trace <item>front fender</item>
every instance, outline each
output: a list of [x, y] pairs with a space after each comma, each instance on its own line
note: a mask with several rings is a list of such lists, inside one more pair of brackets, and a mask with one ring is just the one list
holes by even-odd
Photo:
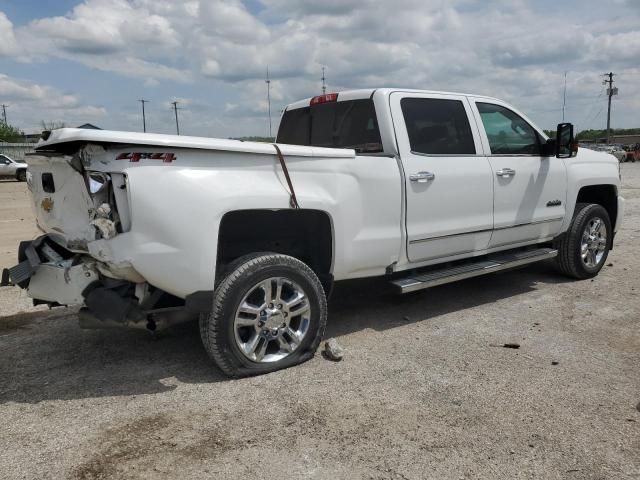
[[[610, 185], [614, 187], [617, 197], [620, 184], [620, 180], [618, 167], [619, 163], [613, 156], [602, 152], [597, 152], [587, 149], [580, 149], [577, 156], [569, 159], [565, 159], [567, 166], [567, 203], [566, 214], [561, 231], [565, 232], [570, 226], [580, 190], [585, 187], [589, 186]], [[615, 225], [619, 225], [621, 218], [620, 210]]]

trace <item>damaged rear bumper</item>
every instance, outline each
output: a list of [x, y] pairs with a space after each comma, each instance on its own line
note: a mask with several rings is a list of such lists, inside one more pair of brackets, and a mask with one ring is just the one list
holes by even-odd
[[27, 290], [30, 297], [34, 299], [35, 304], [46, 303], [52, 305], [80, 305], [84, 303], [84, 297], [83, 292], [92, 284], [99, 281], [99, 275], [95, 262], [82, 261], [77, 255], [72, 254], [61, 247], [44, 235], [32, 241], [21, 242], [19, 249], [19, 263], [11, 268], [2, 270], [2, 285], [16, 285]]
[[13, 267], [2, 271], [2, 285], [16, 285], [26, 290], [35, 304], [46, 304], [50, 306], [82, 306], [79, 315], [80, 326], [84, 328], [104, 328], [123, 327], [148, 329], [153, 331], [195, 318], [198, 313], [185, 308], [184, 300], [169, 294], [146, 283], [135, 283], [125, 280], [108, 277], [102, 274], [99, 262], [90, 256], [71, 252], [58, 244], [46, 234], [33, 241], [21, 242], [19, 249], [19, 263]]

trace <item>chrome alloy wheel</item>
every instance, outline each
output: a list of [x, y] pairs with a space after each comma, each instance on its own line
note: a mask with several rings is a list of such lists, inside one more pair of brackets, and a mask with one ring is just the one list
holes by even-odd
[[592, 268], [598, 266], [606, 252], [607, 244], [607, 228], [604, 221], [597, 216], [590, 219], [585, 226], [581, 241], [581, 256], [584, 263], [587, 267]]
[[262, 363], [279, 361], [295, 351], [303, 340], [309, 329], [310, 324], [311, 308], [306, 294], [300, 286], [287, 278], [279, 277], [272, 277], [260, 282], [252, 287], [241, 301], [236, 311], [234, 319], [234, 332], [236, 344], [245, 357], [255, 362]]

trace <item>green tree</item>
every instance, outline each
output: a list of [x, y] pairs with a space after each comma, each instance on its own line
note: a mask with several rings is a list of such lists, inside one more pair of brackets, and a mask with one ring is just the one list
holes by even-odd
[[0, 141], [11, 143], [23, 143], [25, 140], [24, 133], [17, 128], [11, 125], [0, 122]]
[[[594, 141], [598, 139], [606, 138], [606, 129], [602, 129], [596, 130], [591, 129], [587, 130], [583, 130], [576, 134], [576, 140], [589, 140]], [[640, 128], [633, 128], [629, 129], [611, 129], [611, 135], [633, 135], [640, 134]]]
[[65, 122], [59, 121], [48, 121], [42, 120], [41, 123], [42, 129], [45, 131], [49, 131], [62, 128], [65, 128], [66, 125]]

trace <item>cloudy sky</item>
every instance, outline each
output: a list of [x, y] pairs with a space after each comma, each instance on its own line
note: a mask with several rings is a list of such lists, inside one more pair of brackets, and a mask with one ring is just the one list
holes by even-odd
[[0, 103], [8, 104], [8, 121], [28, 132], [38, 131], [41, 121], [62, 121], [71, 127], [88, 121], [104, 128], [142, 131], [139, 98], [147, 98], [147, 131], [174, 132], [174, 121], [170, 101], [180, 101], [181, 134], [212, 136], [266, 135], [268, 131], [265, 73], [268, 65], [272, 79], [272, 106], [275, 131], [281, 107], [292, 101], [320, 93], [322, 65], [326, 67], [329, 90], [382, 86], [393, 86], [487, 94], [503, 98], [521, 108], [543, 128], [551, 128], [562, 119], [563, 77], [567, 71], [566, 118], [582, 129], [606, 126], [606, 97], [601, 74], [613, 70], [620, 93], [613, 101], [612, 127], [640, 127], [640, 0], [528, 0], [310, 0], [198, 0], [0, 0]]

